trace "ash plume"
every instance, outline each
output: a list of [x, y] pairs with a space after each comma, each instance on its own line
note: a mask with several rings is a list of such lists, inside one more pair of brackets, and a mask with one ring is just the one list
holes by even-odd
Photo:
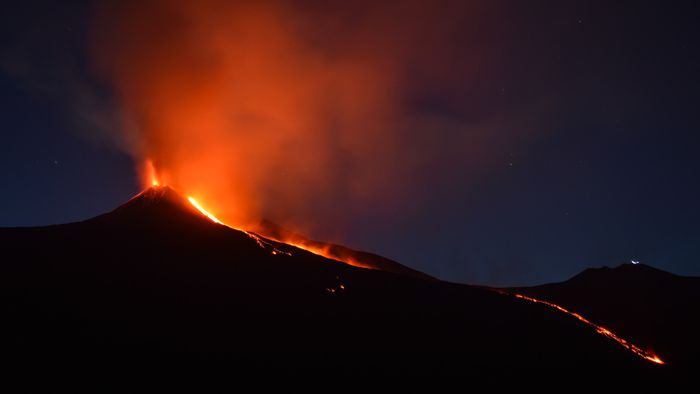
[[477, 10], [465, 10], [457, 1], [428, 5], [421, 2], [372, 2], [330, 7], [321, 2], [249, 1], [171, 1], [152, 0], [140, 2], [106, 2], [97, 13], [91, 38], [95, 68], [114, 88], [129, 129], [123, 130], [139, 164], [151, 159], [162, 181], [206, 199], [208, 207], [227, 222], [246, 226], [268, 217], [296, 229], [322, 229], [327, 232], [342, 232], [342, 226], [360, 212], [383, 212], [387, 216], [419, 203], [427, 183], [474, 171], [472, 163], [488, 159], [488, 146], [493, 143], [493, 130], [500, 123], [490, 118], [467, 119], [447, 114], [433, 113], [415, 99], [425, 96], [425, 86], [454, 93], [468, 86], [484, 60], [459, 55], [464, 43], [452, 38], [456, 29]]

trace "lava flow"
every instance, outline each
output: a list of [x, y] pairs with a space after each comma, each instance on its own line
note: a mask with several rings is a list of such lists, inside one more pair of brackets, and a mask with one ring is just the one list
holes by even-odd
[[224, 225], [224, 223], [217, 218], [206, 210], [192, 197], [188, 197], [188, 200], [190, 203], [192, 205], [205, 216], [207, 217], [216, 223]]
[[[268, 240], [252, 232], [230, 226], [219, 219], [213, 214], [207, 210], [192, 196], [188, 196], [187, 199], [190, 204], [206, 217], [216, 223], [245, 233], [254, 240], [261, 247], [265, 249], [270, 249], [271, 253], [275, 255], [291, 255], [291, 253], [286, 251], [281, 250]], [[362, 268], [372, 268], [356, 261], [350, 258], [344, 259], [338, 258], [338, 256], [332, 255], [325, 249], [301, 242], [289, 242], [286, 240], [277, 240], [278, 242], [287, 244], [295, 247], [326, 258], [343, 262], [350, 265]], [[158, 179], [158, 174], [151, 160], [146, 160], [145, 165], [145, 171], [146, 179], [151, 187], [159, 187], [165, 185]]]
[[330, 245], [318, 246], [311, 242], [303, 240], [299, 240], [294, 238], [290, 238], [276, 239], [273, 237], [276, 241], [290, 245], [330, 259], [340, 261], [352, 266], [368, 269], [373, 269], [373, 267], [362, 263], [348, 256], [342, 256], [336, 253], [330, 251], [331, 247]]
[[[258, 243], [259, 246], [265, 249], [270, 249], [272, 254], [276, 255], [280, 254], [291, 255], [291, 253], [281, 250], [264, 238], [254, 233], [229, 226], [201, 206], [193, 197], [189, 196], [187, 198], [191, 205], [197, 209], [202, 214], [214, 222], [239, 231], [242, 231]], [[359, 263], [352, 259], [340, 260], [335, 256], [330, 255], [326, 250], [309, 245], [304, 245], [299, 243], [280, 241], [278, 241], [326, 258], [343, 262], [350, 265], [362, 268], [372, 268]]]
[[187, 198], [191, 205], [197, 209], [198, 211], [211, 220], [216, 223], [245, 233], [257, 243], [261, 248], [265, 249], [269, 249], [273, 255], [283, 254], [291, 256], [291, 252], [286, 252], [276, 247], [270, 242], [261, 237], [256, 234], [243, 230], [235, 228], [226, 224], [220, 220], [215, 216], [202, 207], [193, 197], [189, 196]]
[[547, 301], [524, 295], [516, 293], [510, 293], [500, 290], [496, 291], [502, 294], [509, 295], [534, 303], [542, 304], [574, 317], [580, 321], [594, 328], [596, 332], [615, 341], [638, 356], [657, 364], [664, 364], [666, 363], [654, 354], [644, 350], [641, 348], [620, 337], [608, 329], [592, 322], [578, 313], [569, 310], [559, 305]]

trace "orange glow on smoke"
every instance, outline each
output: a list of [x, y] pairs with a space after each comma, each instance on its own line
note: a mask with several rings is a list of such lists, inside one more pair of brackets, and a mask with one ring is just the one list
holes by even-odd
[[369, 269], [375, 269], [368, 265], [364, 264], [349, 256], [341, 255], [331, 252], [331, 245], [321, 245], [308, 241], [290, 237], [288, 238], [276, 239], [276, 241], [294, 246], [296, 247], [324, 257], [330, 259], [339, 261], [355, 267]]
[[147, 186], [152, 186], [156, 187], [161, 186], [161, 182], [159, 181], [157, 172], [153, 163], [149, 158], [145, 163], [145, 174], [144, 178]]
[[[398, 115], [400, 79], [398, 69], [410, 41], [399, 26], [386, 32], [387, 23], [403, 23], [403, 18], [376, 18], [377, 7], [367, 7], [368, 19], [376, 22], [383, 34], [372, 34], [368, 26], [358, 30], [356, 21], [337, 11], [320, 7], [319, 11], [330, 15], [315, 17], [294, 2], [187, 0], [149, 0], [140, 2], [105, 1], [98, 8], [92, 32], [94, 67], [114, 88], [128, 127], [123, 128], [123, 140], [140, 165], [148, 157], [158, 169], [143, 174], [144, 186], [170, 185], [206, 200], [207, 207], [222, 221], [240, 227], [268, 218], [295, 229], [329, 227], [340, 233], [352, 214], [390, 195], [402, 196], [399, 166], [406, 162], [396, 156], [414, 157], [399, 148]], [[336, 209], [331, 200], [343, 204], [344, 210]], [[404, 201], [396, 197], [391, 203], [395, 207]], [[353, 28], [346, 30], [336, 25], [336, 21]], [[381, 12], [395, 12], [393, 6]], [[410, 9], [411, 15], [422, 15]]]
[[[348, 2], [347, 7], [326, 7], [323, 2], [295, 1], [147, 0], [141, 1], [99, 1], [90, 33], [93, 65], [97, 74], [112, 86], [124, 121], [119, 140], [139, 164], [149, 157], [157, 167], [157, 175], [152, 168], [143, 175], [145, 187], [170, 184], [192, 195], [206, 197], [206, 205], [220, 220], [237, 227], [249, 228], [266, 218], [295, 231], [312, 229], [322, 239], [340, 241], [345, 228], [362, 214], [379, 214], [390, 220], [401, 210], [420, 206], [428, 183], [462, 179], [474, 169], [489, 167], [460, 160], [485, 160], [493, 156], [486, 149], [502, 150], [502, 130], [517, 129], [517, 142], [525, 133], [518, 117], [518, 128], [503, 124], [501, 117], [464, 122], [461, 117], [437, 115], [443, 111], [417, 110], [411, 93], [427, 81], [436, 81], [437, 92], [452, 85], [464, 91], [484, 78], [471, 79], [473, 71], [490, 69], [483, 62], [491, 56], [470, 56], [465, 64], [455, 54], [464, 44], [451, 38], [456, 26], [464, 24], [461, 13], [452, 12], [450, 7], [435, 7], [426, 2]], [[480, 49], [478, 38], [465, 46]], [[492, 55], [491, 46], [484, 45], [485, 54]], [[409, 83], [416, 72], [417, 86]], [[471, 102], [461, 97], [459, 103]]]
[[513, 296], [520, 299], [535, 303], [542, 304], [574, 317], [580, 321], [594, 328], [596, 332], [615, 341], [622, 346], [642, 358], [657, 364], [665, 364], [665, 362], [656, 355], [643, 349], [620, 337], [608, 329], [592, 322], [578, 313], [569, 310], [559, 305], [547, 301], [524, 295], [515, 293], [508, 293], [504, 291], [498, 291], [499, 293]]

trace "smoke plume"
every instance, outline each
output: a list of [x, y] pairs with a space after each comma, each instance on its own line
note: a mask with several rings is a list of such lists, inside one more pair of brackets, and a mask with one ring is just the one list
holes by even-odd
[[458, 84], [464, 88], [465, 75], [482, 66], [478, 58], [465, 62], [453, 57], [455, 45], [450, 36], [460, 21], [451, 4], [430, 5], [409, 1], [327, 6], [323, 1], [224, 1], [148, 0], [105, 3], [96, 18], [92, 41], [96, 69], [114, 88], [126, 118], [124, 131], [139, 164], [151, 159], [162, 181], [198, 198], [227, 223], [246, 226], [266, 217], [297, 229], [324, 223], [325, 228], [340, 227], [357, 213], [368, 210], [401, 211], [401, 204], [419, 195], [427, 177], [440, 177], [439, 173], [426, 174], [424, 164], [437, 160], [458, 160], [462, 166], [478, 153], [468, 147], [479, 145], [492, 125], [470, 124], [471, 131], [459, 121], [417, 111], [413, 96], [428, 81], [431, 89]]

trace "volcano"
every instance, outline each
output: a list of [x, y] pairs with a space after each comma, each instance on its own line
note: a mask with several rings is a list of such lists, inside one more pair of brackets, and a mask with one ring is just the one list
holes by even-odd
[[[316, 368], [339, 371], [417, 371], [423, 373], [466, 373], [472, 367], [543, 368], [579, 367], [590, 368], [628, 367], [655, 370], [666, 368], [644, 360], [579, 321], [550, 308], [489, 289], [440, 281], [393, 262], [387, 266], [373, 263], [391, 261], [372, 254], [363, 260], [371, 269], [361, 268], [250, 232], [241, 231], [213, 221], [170, 187], [151, 187], [111, 212], [82, 222], [42, 227], [0, 229], [0, 249], [4, 254], [0, 275], [5, 322], [2, 326], [3, 358], [31, 360], [62, 360], [71, 357], [108, 362], [167, 357], [172, 354], [221, 358], [241, 363], [245, 368], [290, 369]], [[343, 248], [362, 258], [362, 253]]]

